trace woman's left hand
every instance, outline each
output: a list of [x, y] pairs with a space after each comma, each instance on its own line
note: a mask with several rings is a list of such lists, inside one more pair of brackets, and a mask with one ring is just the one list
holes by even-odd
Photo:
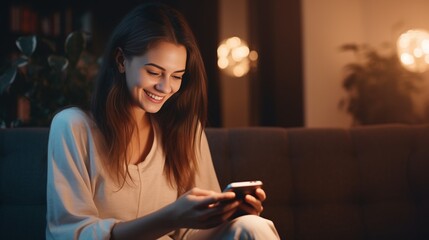
[[266, 196], [265, 191], [261, 188], [257, 188], [255, 192], [255, 196], [248, 194], [245, 196], [244, 200], [239, 206], [240, 209], [249, 214], [258, 215], [260, 215], [263, 210], [262, 202], [266, 199]]

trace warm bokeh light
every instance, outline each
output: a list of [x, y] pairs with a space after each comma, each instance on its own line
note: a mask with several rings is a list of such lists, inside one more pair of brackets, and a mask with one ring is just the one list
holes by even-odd
[[217, 63], [219, 68], [221, 69], [228, 75], [236, 77], [241, 77], [248, 73], [250, 69], [251, 62], [255, 62], [258, 58], [258, 54], [255, 50], [250, 51], [249, 47], [245, 41], [237, 37], [231, 37], [221, 42], [217, 50], [218, 59]]
[[249, 59], [252, 61], [256, 61], [258, 58], [258, 54], [255, 50], [251, 50], [253, 51], [250, 51], [249, 55]]
[[397, 49], [399, 58], [402, 64], [407, 70], [415, 72], [423, 72], [428, 69], [429, 59], [429, 34], [427, 31], [420, 29], [413, 29], [405, 32], [406, 33], [401, 34], [397, 41]]
[[217, 53], [219, 57], [227, 57], [229, 52], [229, 49], [226, 44], [223, 44], [219, 46], [217, 50]]
[[218, 58], [218, 64], [219, 68], [224, 69], [227, 67], [228, 67], [229, 63], [228, 59], [225, 57], [222, 57]]

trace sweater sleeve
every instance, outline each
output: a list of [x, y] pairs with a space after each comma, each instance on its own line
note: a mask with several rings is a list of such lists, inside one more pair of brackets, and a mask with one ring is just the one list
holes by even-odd
[[48, 146], [47, 201], [47, 218], [46, 239], [110, 239], [110, 233], [113, 226], [119, 220], [111, 219], [99, 219], [98, 212], [93, 200], [93, 194], [90, 175], [88, 170], [89, 158], [88, 139], [90, 136], [88, 124], [85, 119], [84, 113], [76, 109], [66, 109], [56, 115], [51, 125]]

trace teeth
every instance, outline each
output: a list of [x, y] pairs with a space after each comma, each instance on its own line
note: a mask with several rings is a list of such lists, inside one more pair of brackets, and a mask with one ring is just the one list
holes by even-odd
[[158, 96], [146, 91], [145, 91], [147, 95], [155, 100], [159, 101], [163, 99], [163, 97]]

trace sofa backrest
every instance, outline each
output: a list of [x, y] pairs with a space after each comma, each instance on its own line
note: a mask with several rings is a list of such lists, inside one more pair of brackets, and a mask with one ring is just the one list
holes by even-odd
[[293, 129], [273, 128], [210, 129], [207, 134], [220, 183], [224, 186], [230, 181], [251, 180], [263, 180], [268, 197], [264, 205], [263, 216], [273, 220], [282, 237], [289, 239], [429, 239], [429, 126], [380, 125], [345, 129], [335, 128], [297, 128]]
[[48, 128], [17, 128], [15, 129], [0, 129], [0, 219], [0, 232], [3, 239], [45, 239], [46, 189], [47, 152]]
[[[268, 198], [264, 204], [263, 216], [273, 220], [283, 239], [429, 239], [429, 126], [386, 125], [343, 129], [311, 129], [301, 128], [291, 129], [262, 127], [230, 129], [207, 128], [207, 134], [215, 167], [222, 187], [231, 181], [252, 180], [258, 179], [263, 181]], [[46, 203], [46, 160], [48, 129], [44, 128], [0, 129], [0, 230], [3, 239], [44, 239]]]

